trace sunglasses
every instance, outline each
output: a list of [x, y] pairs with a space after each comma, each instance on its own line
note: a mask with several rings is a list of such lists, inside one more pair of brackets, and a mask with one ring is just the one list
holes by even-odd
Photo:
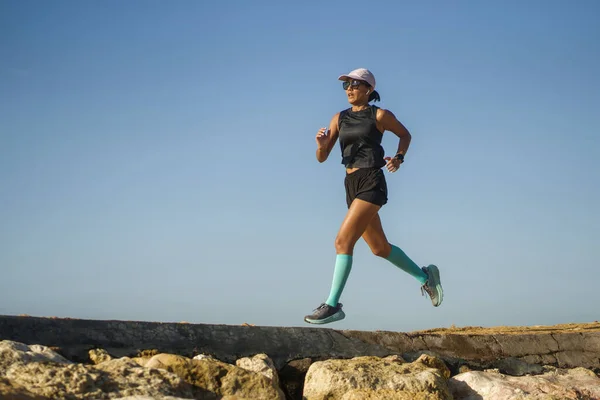
[[356, 80], [353, 80], [349, 81], [344, 81], [342, 84], [344, 90], [346, 90], [350, 87], [354, 88], [352, 89], [358, 88], [361, 84], [365, 84], [364, 83], [363, 81]]

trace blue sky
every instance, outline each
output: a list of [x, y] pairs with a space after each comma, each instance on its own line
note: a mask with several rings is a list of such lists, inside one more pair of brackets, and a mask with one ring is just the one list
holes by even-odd
[[[400, 172], [387, 175], [390, 199], [380, 213], [387, 236], [420, 265], [438, 264], [445, 289], [445, 302], [437, 309], [421, 295], [417, 281], [371, 253], [364, 242], [357, 243], [352, 273], [341, 299], [348, 318], [328, 328], [403, 331], [452, 326], [530, 325], [593, 321], [599, 319], [594, 283], [600, 280], [597, 250], [600, 240], [600, 33], [598, 1], [531, 1], [310, 2], [242, 1], [0, 1], [0, 9], [0, 314], [231, 324], [307, 326], [301, 319], [328, 296], [335, 258], [334, 238], [346, 211], [341, 160], [338, 145], [324, 164], [315, 161], [315, 133], [348, 104], [336, 76], [362, 66], [374, 71], [382, 101], [376, 105], [393, 111], [412, 133], [413, 141]], [[393, 154], [398, 140], [387, 131], [382, 142], [388, 154]]]

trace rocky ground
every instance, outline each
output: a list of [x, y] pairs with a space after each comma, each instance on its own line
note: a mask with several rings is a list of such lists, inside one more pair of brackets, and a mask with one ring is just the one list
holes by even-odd
[[600, 332], [600, 322], [596, 321], [591, 323], [579, 323], [563, 324], [548, 326], [509, 326], [487, 327], [462, 327], [440, 328], [411, 332], [415, 334], [454, 334], [477, 335], [518, 334], [516, 335], [531, 334], [552, 334], [574, 332]]
[[37, 345], [29, 346], [13, 341], [1, 341], [0, 346], [0, 399], [172, 399], [222, 399], [226, 400], [263, 399], [349, 400], [354, 399], [388, 400], [421, 399], [425, 400], [534, 399], [562, 399], [585, 400], [600, 399], [600, 377], [590, 370], [582, 368], [560, 369], [543, 365], [537, 373], [517, 377], [503, 374], [496, 370], [472, 371], [466, 366], [461, 373], [451, 376], [450, 370], [441, 359], [424, 354], [411, 363], [398, 356], [381, 357], [365, 356], [348, 359], [333, 359], [314, 362], [310, 359], [294, 360], [279, 371], [275, 369], [271, 360], [265, 354], [239, 359], [235, 365], [222, 362], [211, 357], [199, 355], [192, 359], [174, 354], [142, 354], [138, 357], [114, 359], [100, 348], [90, 351], [90, 364], [73, 363], [46, 347]]
[[[428, 351], [410, 358], [394, 355], [318, 359], [314, 358], [293, 359], [278, 368], [268, 354], [256, 354], [226, 362], [209, 355], [186, 356], [146, 349], [131, 357], [118, 357], [101, 348], [89, 349], [86, 362], [69, 360], [61, 349], [0, 339], [0, 399], [159, 399], [166, 400], [189, 399], [234, 399], [363, 400], [394, 399], [433, 400], [439, 399], [470, 400], [493, 399], [504, 400], [549, 399], [600, 400], [600, 370], [596, 368], [559, 368], [555, 365], [529, 363], [517, 358], [506, 358], [497, 368], [487, 369], [473, 363], [463, 362], [460, 366], [450, 365], [445, 358]], [[559, 334], [569, 332], [600, 332], [600, 323], [572, 324], [549, 326], [480, 328], [474, 327], [439, 329], [408, 333], [413, 336], [428, 335], [506, 335]], [[593, 333], [594, 340], [600, 337]]]

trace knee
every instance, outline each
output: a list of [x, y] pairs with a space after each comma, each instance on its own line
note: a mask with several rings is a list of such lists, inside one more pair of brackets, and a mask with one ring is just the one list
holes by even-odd
[[354, 245], [351, 240], [349, 240], [346, 238], [342, 236], [338, 235], [335, 240], [335, 245], [336, 253], [341, 254], [352, 254]]
[[391, 252], [391, 247], [389, 243], [385, 242], [377, 244], [371, 247], [371, 250], [374, 255], [383, 258], [388, 258]]

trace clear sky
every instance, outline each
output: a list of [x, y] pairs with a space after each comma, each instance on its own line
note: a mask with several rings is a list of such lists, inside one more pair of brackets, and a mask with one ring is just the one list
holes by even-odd
[[[349, 106], [337, 77], [361, 66], [374, 71], [382, 101], [376, 105], [393, 111], [411, 132], [413, 141], [399, 173], [386, 173], [390, 201], [380, 212], [387, 237], [420, 265], [437, 264], [446, 293], [443, 305], [437, 309], [421, 294], [418, 282], [386, 261], [372, 255], [363, 240], [356, 245], [353, 269], [341, 301], [348, 317], [326, 328], [407, 331], [437, 327], [551, 324], [594, 321], [600, 317], [598, 302], [600, 227], [600, 1], [322, 1], [61, 1], [0, 0], [0, 314], [204, 323], [309, 326], [303, 320], [329, 293], [335, 258], [334, 239], [346, 209], [339, 145], [323, 165], [315, 161], [315, 134], [337, 112]], [[399, 140], [388, 131], [382, 141], [388, 155], [393, 155]]]

